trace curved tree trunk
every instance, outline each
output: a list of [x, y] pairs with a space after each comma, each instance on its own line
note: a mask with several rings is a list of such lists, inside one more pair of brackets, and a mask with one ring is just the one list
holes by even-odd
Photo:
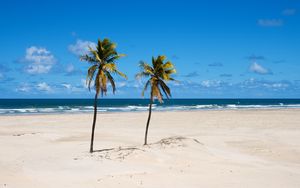
[[93, 151], [93, 150], [94, 134], [96, 122], [97, 114], [97, 99], [98, 95], [96, 92], [95, 96], [94, 105], [94, 113], [93, 120], [92, 131], [91, 138], [90, 149], [90, 153], [94, 152]]
[[153, 95], [151, 94], [150, 102], [149, 107], [149, 112], [146, 128], [144, 141], [144, 145], [147, 145], [147, 142], [148, 130], [151, 117], [152, 109], [153, 99]]

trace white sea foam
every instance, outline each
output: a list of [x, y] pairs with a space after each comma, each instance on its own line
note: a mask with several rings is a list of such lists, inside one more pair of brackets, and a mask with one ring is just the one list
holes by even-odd
[[[236, 109], [273, 109], [296, 108], [300, 108], [300, 104], [286, 104], [280, 103], [277, 105], [244, 105], [236, 104], [218, 105], [214, 104], [202, 105], [168, 105], [170, 106], [164, 105], [159, 105], [153, 104], [153, 111], [179, 111], [202, 110], [211, 110]], [[36, 108], [0, 108], [0, 114], [4, 115], [5, 114], [37, 114], [60, 113], [89, 113], [93, 112], [94, 108], [93, 106], [56, 106], [58, 107]], [[149, 109], [148, 105], [130, 105], [126, 106], [111, 106], [107, 107], [107, 106], [102, 107], [102, 106], [98, 107], [98, 112], [133, 112], [146, 111]]]

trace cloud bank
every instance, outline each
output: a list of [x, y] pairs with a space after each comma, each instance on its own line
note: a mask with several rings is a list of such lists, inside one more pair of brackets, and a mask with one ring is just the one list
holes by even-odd
[[94, 48], [95, 48], [96, 44], [90, 41], [85, 41], [78, 39], [75, 44], [72, 44], [68, 46], [68, 50], [75, 55], [79, 56], [85, 54], [87, 54], [89, 51], [89, 47]]
[[32, 46], [28, 48], [26, 50], [25, 58], [25, 62], [29, 63], [30, 64], [25, 67], [25, 72], [29, 73], [30, 74], [43, 74], [47, 73], [51, 70], [56, 61], [53, 54], [45, 48], [38, 47], [34, 46]]

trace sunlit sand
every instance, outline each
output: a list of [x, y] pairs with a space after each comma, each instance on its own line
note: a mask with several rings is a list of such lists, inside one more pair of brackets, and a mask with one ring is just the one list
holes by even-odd
[[300, 187], [300, 110], [295, 109], [291, 110], [241, 110], [178, 112], [154, 112], [149, 131], [148, 146], [143, 146], [143, 139], [147, 112], [131, 113], [99, 113], [95, 136], [94, 153], [90, 154], [89, 149], [91, 122], [91, 114], [39, 115], [7, 116], [0, 116], [0, 187], [30, 188], [35, 187], [79, 187], [147, 187], [151, 188], [156, 187], [264, 187]]

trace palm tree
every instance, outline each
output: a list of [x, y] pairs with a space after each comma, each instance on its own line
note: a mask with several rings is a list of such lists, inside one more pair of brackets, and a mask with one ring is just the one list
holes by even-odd
[[173, 64], [169, 61], [168, 60], [165, 64], [164, 61], [167, 58], [164, 56], [159, 56], [156, 58], [152, 57], [152, 66], [142, 61], [140, 63], [141, 72], [136, 75], [136, 78], [139, 79], [143, 77], [149, 77], [148, 81], [146, 83], [142, 92], [142, 97], [150, 84], [151, 87], [150, 96], [149, 113], [147, 122], [146, 127], [144, 142], [144, 145], [147, 145], [147, 142], [148, 130], [151, 117], [152, 107], [153, 102], [156, 96], [160, 103], [164, 102], [163, 101], [163, 95], [161, 91], [161, 89], [167, 98], [171, 97], [171, 92], [169, 88], [164, 81], [175, 81], [172, 77], [171, 79], [171, 74], [176, 73], [176, 71]]
[[90, 91], [92, 84], [96, 91], [94, 103], [94, 114], [93, 119], [91, 139], [90, 148], [90, 153], [94, 152], [93, 151], [94, 134], [97, 115], [97, 105], [98, 95], [101, 94], [101, 96], [106, 95], [107, 91], [107, 82], [109, 81], [111, 85], [114, 94], [116, 90], [115, 82], [112, 74], [117, 74], [127, 79], [127, 76], [121, 72], [117, 70], [116, 61], [120, 58], [124, 56], [123, 54], [118, 54], [116, 50], [116, 45], [108, 39], [104, 39], [102, 42], [99, 38], [95, 49], [89, 47], [89, 54], [83, 55], [80, 58], [81, 60], [86, 61], [92, 65], [89, 67], [86, 82]]

